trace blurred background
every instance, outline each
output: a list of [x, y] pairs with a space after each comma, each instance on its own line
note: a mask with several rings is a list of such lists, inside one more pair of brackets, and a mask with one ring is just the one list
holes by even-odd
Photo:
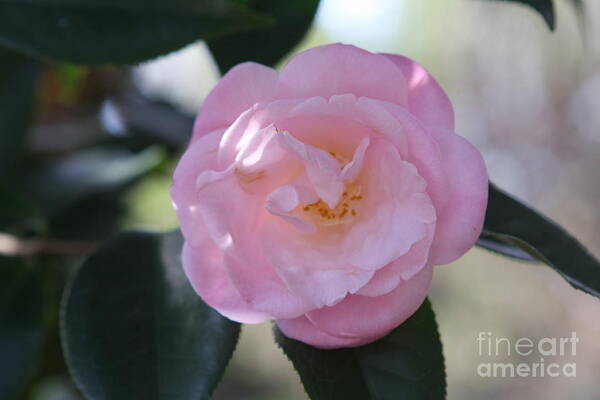
[[[493, 182], [561, 224], [599, 257], [600, 253], [600, 1], [584, 0], [585, 16], [578, 14], [569, 1], [556, 1], [557, 29], [551, 34], [538, 14], [516, 3], [469, 0], [322, 0], [314, 25], [294, 53], [316, 45], [333, 42], [349, 43], [377, 52], [401, 53], [414, 59], [431, 71], [448, 93], [455, 106], [457, 132], [471, 140], [483, 153]], [[62, 187], [43, 187], [48, 174], [67, 175], [67, 179], [81, 180], [78, 208], [69, 207], [70, 219], [87, 215], [100, 206], [114, 211], [118, 218], [81, 223], [92, 233], [76, 232], [78, 238], [94, 240], [104, 225], [167, 230], [178, 226], [167, 194], [179, 147], [188, 139], [195, 112], [219, 77], [218, 69], [202, 42], [131, 69], [89, 69], [66, 64], [46, 64], [43, 68], [35, 123], [29, 145], [37, 155], [41, 173], [32, 178], [56, 200], [55, 221], [65, 220]], [[512, 261], [477, 248], [455, 264], [436, 268], [431, 300], [439, 322], [446, 360], [449, 399], [593, 399], [598, 397], [600, 359], [600, 301], [573, 288], [548, 267]], [[220, 400], [306, 400], [295, 371], [272, 340], [270, 324], [243, 327], [239, 345], [214, 398]], [[476, 339], [480, 332], [492, 332], [495, 337], [520, 338], [567, 337], [574, 331], [580, 339], [576, 353], [577, 377], [481, 378], [476, 367], [486, 359], [479, 356]], [[27, 393], [28, 399], [79, 399], [60, 366], [45, 365], [46, 375]], [[94, 203], [87, 203], [90, 178], [105, 189], [112, 187], [116, 175], [128, 184], [117, 187], [125, 193], [123, 204], [101, 203], [103, 193], [95, 194]], [[72, 149], [86, 149], [84, 167], [76, 157], [65, 157]], [[514, 355], [493, 360], [499, 362], [539, 362]], [[56, 227], [52, 230], [65, 238], [74, 237], [73, 227]], [[113, 143], [126, 143], [131, 153], [106, 151]], [[110, 168], [96, 170], [91, 160], [110, 160]]]

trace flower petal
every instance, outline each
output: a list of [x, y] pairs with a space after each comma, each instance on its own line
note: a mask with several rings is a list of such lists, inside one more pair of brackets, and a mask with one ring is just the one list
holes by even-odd
[[360, 178], [364, 186], [362, 204], [357, 207], [357, 218], [351, 231], [344, 237], [343, 242], [336, 251], [347, 256], [349, 264], [363, 269], [378, 270], [409, 251], [412, 246], [426, 236], [427, 225], [436, 222], [435, 210], [426, 192], [426, 182], [419, 176], [415, 167], [401, 159], [396, 149], [383, 139], [373, 140], [366, 157], [364, 175]]
[[315, 193], [310, 193], [311, 187], [305, 189], [304, 193], [300, 193], [300, 189], [291, 184], [280, 187], [272, 192], [267, 199], [266, 209], [272, 214], [280, 217], [291, 224], [303, 233], [314, 233], [317, 227], [311, 222], [305, 220], [299, 216], [289, 212], [300, 204], [306, 202], [301, 200], [301, 195], [304, 194], [304, 200], [309, 200], [309, 204], [317, 201], [317, 197]]
[[435, 132], [435, 137], [443, 150], [442, 159], [446, 169], [449, 185], [447, 193], [447, 205], [438, 217], [435, 239], [432, 246], [432, 262], [437, 265], [449, 263], [459, 258], [474, 245], [482, 230], [488, 195], [488, 177], [485, 164], [480, 152], [464, 138], [449, 131], [439, 130]]
[[427, 225], [428, 232], [425, 238], [413, 245], [407, 253], [377, 271], [371, 280], [356, 293], [357, 295], [375, 297], [384, 295], [392, 291], [400, 284], [402, 280], [408, 280], [421, 270], [428, 262], [431, 245], [435, 232], [435, 223]]
[[192, 141], [216, 129], [226, 128], [234, 122], [243, 112], [257, 103], [271, 101], [279, 98], [283, 91], [278, 74], [275, 70], [253, 62], [247, 62], [235, 66], [223, 76], [215, 87], [204, 100], [195, 123]]
[[207, 238], [204, 239], [199, 247], [192, 247], [186, 242], [183, 247], [182, 258], [183, 269], [194, 289], [205, 302], [225, 316], [235, 321], [246, 323], [260, 323], [272, 319], [270, 315], [254, 310], [252, 306], [245, 302], [230, 280], [223, 264], [223, 251]]
[[253, 309], [271, 315], [275, 318], [294, 318], [306, 312], [310, 305], [290, 292], [271, 265], [265, 260], [257, 240], [256, 229], [268, 215], [263, 208], [264, 197], [248, 193], [239, 185], [239, 180], [232, 167], [224, 171], [205, 171], [198, 177], [198, 211], [202, 217], [202, 223], [195, 228], [205, 231], [224, 252], [223, 260], [224, 266], [232, 282], [245, 302], [252, 305]]
[[342, 170], [340, 177], [341, 180], [353, 180], [358, 174], [361, 170], [366, 150], [369, 145], [370, 141], [368, 136], [361, 140], [360, 144], [356, 149], [352, 159]]
[[177, 213], [181, 228], [186, 240], [194, 245], [198, 245], [205, 238], [201, 233], [197, 234], [198, 227], [204, 224], [202, 216], [199, 211], [197, 194], [196, 189], [196, 181], [201, 170], [202, 171], [216, 167], [216, 160], [218, 144], [222, 134], [222, 130], [217, 130], [205, 136], [191, 144], [183, 155], [176, 167], [173, 178], [173, 183], [170, 191], [174, 207]]
[[289, 89], [292, 97], [308, 97], [317, 96], [328, 97], [340, 94], [351, 93], [358, 97], [362, 96], [389, 101], [401, 105], [407, 105], [407, 88], [406, 81], [401, 71], [385, 56], [368, 52], [357, 47], [338, 43], [315, 47], [301, 53], [292, 58], [284, 67], [280, 74], [280, 79]]
[[428, 265], [407, 281], [402, 281], [398, 287], [386, 295], [375, 297], [369, 297], [357, 295], [349, 295], [342, 301], [331, 307], [325, 307], [311, 311], [307, 315], [310, 321], [318, 328], [331, 335], [353, 338], [378, 338], [384, 336], [411, 316], [423, 302], [430, 287], [432, 276], [432, 266]]
[[285, 131], [280, 133], [280, 142], [282, 147], [299, 158], [304, 162], [307, 176], [318, 196], [332, 209], [336, 206], [340, 199], [345, 185], [339, 180], [340, 171], [340, 167], [335, 158], [323, 150], [303, 143], [297, 139], [288, 132]]
[[[447, 202], [449, 187], [446, 167], [442, 157], [442, 149], [440, 145], [433, 135], [425, 128], [422, 125], [416, 118], [403, 108], [388, 102], [376, 101], [379, 105], [389, 111], [401, 127], [400, 129], [404, 134], [407, 145], [406, 160], [417, 167], [419, 174], [427, 181], [427, 192], [431, 199], [438, 213], [443, 212]], [[389, 131], [384, 131], [385, 135], [389, 135]]]
[[264, 259], [257, 244], [252, 241], [233, 255], [232, 251], [225, 254], [225, 266], [234, 285], [242, 297], [254, 310], [271, 315], [275, 318], [295, 318], [305, 313], [312, 308], [311, 304], [291, 293], [270, 265]]
[[454, 130], [454, 112], [452, 104], [446, 93], [434, 78], [420, 65], [414, 61], [404, 56], [392, 54], [382, 54], [392, 61], [402, 72], [406, 79], [408, 87], [408, 110], [419, 118], [424, 125], [438, 127], [450, 130]]
[[[435, 211], [425, 191], [425, 183], [418, 175], [414, 167], [400, 159], [396, 149], [383, 139], [375, 139], [365, 157], [365, 175], [360, 177], [367, 182], [364, 194], [364, 204], [357, 208], [356, 220], [346, 226], [320, 227], [316, 234], [298, 235], [296, 230], [291, 230], [277, 221], [265, 220], [259, 232], [259, 238], [265, 256], [291, 291], [317, 307], [334, 304], [348, 293], [355, 293], [371, 279], [374, 272], [407, 253], [413, 244], [423, 239], [427, 234], [428, 225], [435, 222]], [[388, 173], [394, 171], [393, 177]]]
[[276, 321], [279, 328], [287, 337], [298, 340], [318, 348], [325, 349], [329, 349], [345, 347], [357, 347], [375, 340], [375, 338], [346, 338], [330, 335], [319, 329], [304, 316], [293, 319], [281, 319]]

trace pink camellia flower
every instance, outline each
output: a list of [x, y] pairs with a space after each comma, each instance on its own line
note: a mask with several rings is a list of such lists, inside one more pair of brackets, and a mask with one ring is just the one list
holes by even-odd
[[462, 137], [454, 134], [453, 107], [441, 87], [422, 67], [404, 56], [371, 53], [350, 45], [332, 44], [311, 49], [294, 56], [280, 72], [255, 63], [241, 63], [226, 74], [205, 100], [195, 124], [193, 138], [176, 169], [171, 193], [185, 239], [182, 257], [184, 269], [195, 290], [205, 302], [230, 319], [245, 323], [258, 323], [272, 319], [287, 336], [321, 348], [356, 347], [383, 337], [413, 314], [424, 300], [431, 283], [433, 265], [451, 263], [472, 247], [481, 231], [487, 200], [487, 172], [480, 153]]

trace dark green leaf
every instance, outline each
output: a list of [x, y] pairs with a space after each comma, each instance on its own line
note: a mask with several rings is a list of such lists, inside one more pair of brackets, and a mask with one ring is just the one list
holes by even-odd
[[549, 265], [565, 278], [572, 286], [600, 298], [600, 263], [573, 237], [561, 227], [508, 195], [490, 183], [489, 192], [489, 198], [482, 237], [495, 240], [516, 251], [524, 252], [534, 259]]
[[27, 133], [32, 116], [38, 72], [38, 66], [36, 62], [26, 57], [12, 51], [0, 48], [0, 169], [3, 180], [10, 178], [17, 168], [25, 149]]
[[118, 191], [127, 186], [153, 169], [164, 159], [165, 154], [159, 148], [153, 147], [148, 148], [138, 153], [132, 153], [124, 148], [107, 146], [103, 147], [99, 147], [83, 150], [41, 167], [39, 171], [35, 173], [30, 183], [31, 189], [51, 214], [65, 209], [76, 202], [93, 195]]
[[519, 260], [531, 262], [538, 262], [538, 260], [520, 247], [509, 243], [505, 240], [501, 240], [498, 236], [484, 229], [477, 241], [477, 246], [496, 253], [502, 255]]
[[196, 40], [213, 38], [222, 35], [267, 26], [272, 22], [270, 18], [263, 16], [232, 0], [180, 0], [173, 2], [166, 0], [154, 0], [148, 3], [142, 1], [94, 0], [79, 1], [71, 0], [0, 0], [0, 44], [22, 51], [31, 55], [90, 65], [105, 64], [132, 64], [170, 52]]
[[185, 149], [190, 140], [194, 124], [194, 117], [184, 113], [168, 102], [148, 98], [139, 91], [134, 89], [130, 89], [123, 95], [110, 103], [116, 107], [121, 116], [126, 130], [133, 140], [148, 144], [149, 143], [158, 144], [178, 153]]
[[306, 33], [311, 25], [320, 0], [251, 0], [247, 2], [253, 9], [275, 17], [277, 22], [270, 27], [271, 28], [224, 36], [208, 41], [209, 47], [220, 69], [224, 73], [236, 64], [246, 61], [253, 61], [268, 65], [273, 65], [294, 48]]
[[0, 185], [0, 232], [14, 234], [19, 236], [23, 235], [27, 235], [39, 232], [44, 228], [44, 222], [40, 210], [30, 199], [24, 196], [13, 187]]
[[48, 232], [54, 238], [73, 240], [104, 240], [116, 231], [126, 210], [122, 194], [133, 184], [153, 171], [165, 159], [165, 152], [157, 147], [150, 147], [136, 154], [121, 146], [104, 145], [87, 149], [44, 164], [34, 172], [28, 182], [29, 189], [43, 209], [47, 219]]
[[32, 377], [42, 351], [44, 332], [43, 307], [43, 289], [40, 271], [27, 264], [22, 258], [12, 258], [0, 256], [0, 399], [10, 400], [19, 396]]
[[106, 193], [89, 197], [75, 203], [50, 217], [47, 222], [49, 235], [53, 238], [67, 241], [84, 242], [90, 243], [95, 242], [102, 242], [117, 232], [122, 226], [122, 222], [128, 211], [125, 199], [118, 193]]
[[427, 299], [414, 315], [384, 338], [362, 347], [331, 350], [320, 350], [285, 336], [275, 327], [275, 338], [298, 372], [308, 395], [314, 400], [419, 400], [423, 399], [438, 400], [445, 398], [446, 388], [443, 353], [437, 326], [430, 303]]
[[541, 15], [551, 31], [555, 29], [555, 14], [553, 2], [552, 0], [497, 0], [500, 1], [504, 1], [515, 2], [523, 4], [529, 6], [535, 10]]
[[210, 308], [195, 294], [181, 268], [180, 259], [182, 239], [179, 233], [165, 236], [146, 233], [126, 233], [116, 237], [101, 248], [86, 261], [74, 277], [65, 295], [61, 318], [61, 332], [65, 354], [71, 372], [81, 390], [87, 398], [96, 400], [143, 399], [178, 399], [187, 400], [208, 398], [219, 379], [234, 349], [239, 332], [239, 324], [229, 321]]

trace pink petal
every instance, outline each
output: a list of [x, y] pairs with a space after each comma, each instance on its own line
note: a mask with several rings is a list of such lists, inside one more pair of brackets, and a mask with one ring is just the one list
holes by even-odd
[[290, 132], [295, 138], [306, 144], [339, 154], [347, 158], [351, 158], [357, 147], [364, 138], [375, 131], [372, 127], [367, 125], [362, 117], [363, 113], [357, 106], [357, 98], [349, 93], [344, 95], [335, 95], [328, 99], [317, 97], [307, 99], [298, 104], [285, 115], [280, 115], [275, 123], [279, 130]]
[[288, 229], [277, 221], [265, 220], [260, 230], [259, 237], [264, 254], [291, 291], [317, 307], [334, 304], [348, 293], [355, 293], [369, 281], [375, 272], [409, 251], [413, 244], [423, 239], [427, 234], [428, 225], [435, 222], [435, 211], [425, 191], [425, 183], [418, 175], [413, 166], [401, 160], [395, 148], [383, 139], [376, 139], [370, 146], [365, 159], [365, 175], [362, 179], [366, 182], [363, 210], [359, 208], [355, 221], [346, 228], [342, 225], [338, 228], [323, 227], [316, 234], [299, 236], [295, 230]]
[[[365, 98], [358, 98], [356, 105], [355, 118], [359, 118], [361, 122], [372, 129], [377, 133], [384, 135], [388, 138], [396, 148], [402, 158], [407, 158], [407, 141], [405, 128], [401, 122], [390, 112], [382, 104], [393, 104], [387, 102]], [[401, 107], [396, 105], [400, 109]]]
[[475, 147], [462, 137], [451, 132], [437, 130], [435, 134], [436, 139], [443, 150], [442, 155], [449, 182], [447, 205], [438, 217], [435, 239], [432, 246], [432, 262], [437, 265], [449, 263], [457, 259], [472, 247], [481, 233], [487, 204], [488, 192], [488, 177], [486, 167], [481, 154]]
[[[246, 211], [255, 207], [258, 201], [241, 190], [234, 173], [233, 168], [228, 168], [227, 170], [221, 171], [208, 170], [200, 173], [195, 184], [197, 196], [197, 211], [201, 216], [208, 234], [217, 245], [224, 249], [232, 245], [232, 227], [238, 224], [252, 223], [253, 215]], [[244, 209], [241, 204], [245, 204], [249, 208]], [[229, 197], [224, 197], [225, 193]]]
[[[380, 106], [388, 110], [398, 122], [405, 136], [407, 145], [407, 152], [406, 160], [417, 167], [420, 175], [424, 178], [427, 183], [427, 192], [431, 199], [438, 213], [442, 212], [446, 206], [449, 187], [447, 175], [447, 169], [442, 160], [442, 150], [435, 138], [417, 119], [404, 109], [393, 104], [386, 102], [376, 101]], [[388, 131], [384, 131], [385, 135], [389, 135]]]
[[339, 180], [340, 171], [340, 167], [336, 159], [325, 151], [315, 147], [306, 144], [298, 140], [288, 132], [286, 131], [280, 133], [280, 142], [282, 147], [299, 158], [303, 161], [306, 169], [306, 173], [317, 194], [330, 208], [334, 208], [339, 201], [344, 190], [344, 184]]
[[454, 130], [454, 112], [453, 107], [446, 93], [434, 78], [420, 65], [414, 61], [406, 57], [393, 54], [382, 54], [397, 65], [405, 76], [408, 87], [408, 109], [415, 115], [427, 126], [432, 126], [450, 130]]
[[283, 90], [277, 72], [272, 69], [256, 63], [248, 62], [235, 66], [223, 76], [215, 87], [204, 100], [195, 123], [193, 141], [213, 130], [217, 129], [226, 128], [234, 122], [243, 112], [257, 103], [275, 100], [280, 96]]
[[[356, 292], [370, 280], [374, 273], [373, 271], [367, 271], [349, 268], [348, 266], [334, 267], [330, 266], [321, 270], [303, 268], [290, 265], [278, 266], [278, 272], [292, 293], [311, 304], [312, 308], [335, 304], [347, 294]], [[281, 251], [278, 255], [282, 255]]]
[[271, 315], [275, 318], [295, 318], [305, 313], [312, 308], [312, 305], [291, 293], [278, 276], [275, 271], [264, 259], [257, 244], [253, 241], [249, 241], [244, 247], [234, 254], [230, 252], [225, 255], [225, 266], [234, 285], [244, 300], [256, 311]]
[[419, 176], [415, 167], [401, 159], [396, 149], [383, 139], [376, 139], [371, 142], [365, 163], [365, 175], [362, 179], [365, 185], [362, 205], [357, 210], [357, 218], [352, 229], [345, 237], [337, 252], [348, 257], [349, 264], [363, 269], [378, 270], [409, 251], [412, 245], [426, 236], [427, 225], [435, 222], [436, 215], [430, 199], [425, 191], [427, 183]]
[[264, 128], [244, 135], [243, 140], [238, 143], [238, 150], [235, 157], [235, 162], [238, 167], [249, 172], [255, 172], [268, 167], [278, 162], [287, 154], [275, 141], [275, 137], [279, 134], [276, 128], [272, 124]]
[[225, 168], [235, 161], [238, 156], [240, 151], [258, 139], [263, 138], [267, 139], [266, 136], [278, 131], [277, 124], [281, 119], [286, 118], [295, 107], [306, 100], [294, 99], [296, 100], [278, 100], [268, 103], [259, 103], [244, 111], [224, 132], [219, 148], [219, 153], [218, 157], [220, 168]]
[[271, 315], [275, 318], [295, 318], [311, 307], [301, 299], [291, 293], [262, 254], [255, 230], [262, 222], [268, 214], [264, 211], [264, 197], [250, 194], [241, 188], [233, 166], [227, 170], [218, 172], [214, 171], [205, 171], [199, 176], [197, 184], [198, 211], [202, 217], [202, 223], [195, 227], [200, 232], [204, 231], [224, 252], [223, 260], [224, 268], [228, 273], [232, 283], [246, 303], [251, 305], [253, 310]]
[[316, 327], [331, 335], [353, 338], [378, 338], [384, 336], [411, 316], [423, 302], [430, 287], [432, 275], [432, 265], [427, 265], [409, 280], [401, 282], [399, 286], [391, 292], [383, 296], [373, 297], [368, 297], [357, 295], [349, 295], [342, 301], [332, 307], [324, 307], [310, 312], [306, 315]]
[[199, 211], [196, 189], [196, 181], [200, 172], [215, 167], [218, 143], [222, 135], [222, 130], [212, 132], [191, 144], [181, 158], [175, 170], [173, 180], [173, 184], [170, 190], [171, 195], [180, 223], [182, 231], [188, 242], [194, 245], [199, 245], [200, 241], [204, 240], [203, 234], [197, 234], [198, 227], [204, 224], [202, 216]]
[[362, 167], [363, 162], [366, 150], [370, 142], [369, 137], [364, 137], [361, 141], [359, 145], [356, 149], [352, 159], [342, 170], [340, 177], [341, 180], [352, 180], [356, 178]]
[[408, 280], [421, 270], [428, 262], [431, 245], [435, 232], [435, 223], [428, 224], [427, 232], [427, 236], [420, 241], [414, 244], [407, 253], [377, 271], [371, 280], [356, 293], [357, 295], [375, 297], [384, 295], [392, 291], [400, 284], [402, 280]]
[[[298, 206], [301, 202], [299, 189], [290, 184], [281, 187], [272, 192], [267, 199], [266, 209], [272, 214], [280, 217], [297, 228], [300, 232], [307, 233], [314, 233], [316, 230], [316, 226], [312, 223], [290, 212]], [[317, 198], [316, 193], [313, 199]]]
[[325, 349], [329, 349], [345, 347], [357, 347], [375, 340], [377, 338], [347, 338], [330, 335], [320, 330], [304, 316], [293, 319], [281, 319], [276, 321], [279, 328], [287, 337], [298, 340], [318, 348]]
[[260, 323], [272, 319], [271, 315], [253, 310], [251, 306], [242, 299], [239, 293], [230, 280], [223, 264], [223, 251], [206, 238], [199, 247], [191, 247], [188, 243], [184, 244], [182, 256], [183, 269], [196, 292], [205, 302], [225, 316], [235, 321], [246, 323]]
[[405, 78], [391, 60], [384, 56], [366, 51], [350, 45], [336, 44], [330, 44], [313, 48], [298, 54], [286, 64], [280, 74], [281, 81], [288, 86], [293, 97], [304, 97], [321, 96], [327, 98], [334, 95], [351, 93], [358, 97], [362, 96], [389, 101], [401, 105], [407, 105], [407, 88]]

